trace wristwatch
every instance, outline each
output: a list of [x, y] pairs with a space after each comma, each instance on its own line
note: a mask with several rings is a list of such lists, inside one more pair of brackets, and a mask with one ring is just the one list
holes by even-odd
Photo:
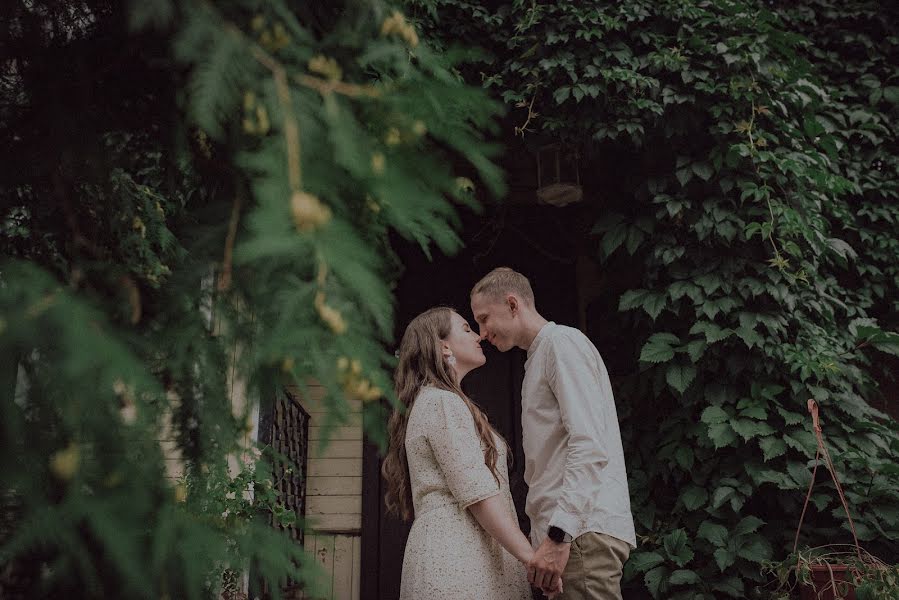
[[572, 535], [555, 526], [550, 526], [548, 532], [548, 537], [553, 541], [557, 543], [571, 543], [573, 539]]

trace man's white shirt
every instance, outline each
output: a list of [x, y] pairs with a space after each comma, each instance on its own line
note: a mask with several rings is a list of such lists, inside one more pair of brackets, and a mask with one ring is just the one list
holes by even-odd
[[596, 348], [584, 334], [576, 329], [549, 322], [542, 328], [529, 347], [522, 389], [522, 419], [525, 468], [524, 478], [529, 487], [525, 510], [531, 521], [531, 539], [535, 547], [541, 544], [550, 526], [557, 526], [575, 538], [587, 532], [605, 533], [637, 547], [617, 413], [607, 370]]

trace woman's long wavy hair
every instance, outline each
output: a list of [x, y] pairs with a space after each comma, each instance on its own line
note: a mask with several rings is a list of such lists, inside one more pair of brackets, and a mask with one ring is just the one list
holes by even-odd
[[424, 312], [411, 321], [405, 331], [400, 344], [398, 365], [394, 377], [395, 389], [401, 407], [393, 411], [388, 426], [389, 448], [381, 469], [387, 484], [385, 503], [388, 511], [407, 521], [413, 517], [413, 505], [405, 442], [408, 419], [413, 404], [422, 386], [427, 384], [458, 394], [468, 407], [474, 420], [477, 433], [485, 448], [485, 463], [499, 483], [499, 478], [496, 466], [499, 454], [493, 433], [499, 435], [490, 424], [486, 416], [466, 395], [455, 381], [454, 374], [442, 355], [440, 343], [450, 335], [452, 308], [438, 307]]

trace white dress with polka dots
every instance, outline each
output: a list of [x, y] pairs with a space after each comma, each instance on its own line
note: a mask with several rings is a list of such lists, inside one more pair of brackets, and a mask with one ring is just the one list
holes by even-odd
[[528, 600], [532, 597], [524, 567], [479, 525], [466, 507], [500, 493], [507, 503], [513, 522], [517, 523], [516, 512], [509, 489], [505, 444], [497, 437], [499, 455], [496, 466], [500, 481], [499, 485], [484, 462], [484, 454], [470, 410], [456, 393], [428, 386], [421, 389], [410, 412], [405, 441], [415, 516], [405, 549], [400, 600], [457, 600], [461, 598], [476, 598], [484, 600]]

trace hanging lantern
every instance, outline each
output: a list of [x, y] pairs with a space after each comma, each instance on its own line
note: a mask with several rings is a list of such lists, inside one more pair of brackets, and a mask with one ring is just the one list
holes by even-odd
[[[583, 197], [583, 191], [579, 177], [579, 156], [576, 150], [564, 152], [561, 144], [556, 143], [540, 148], [537, 153], [537, 188], [536, 195], [539, 203], [560, 207], [581, 201]], [[544, 161], [548, 162], [551, 173], [546, 173], [546, 165]]]

